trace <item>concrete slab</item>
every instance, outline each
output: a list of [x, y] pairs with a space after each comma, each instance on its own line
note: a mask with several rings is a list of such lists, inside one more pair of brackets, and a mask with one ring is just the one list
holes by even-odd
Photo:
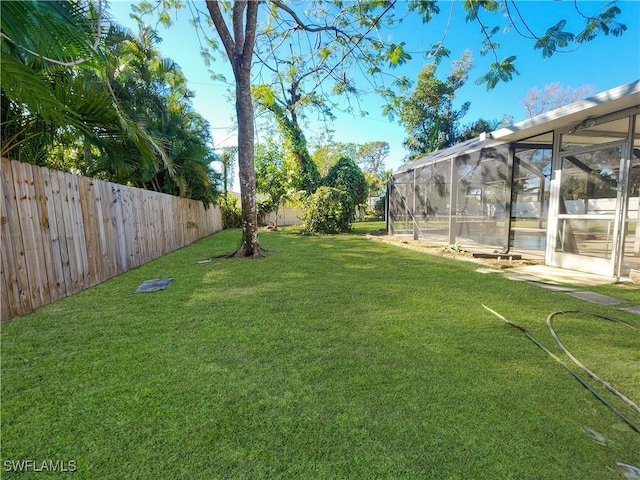
[[530, 266], [514, 267], [509, 270], [510, 274], [527, 275], [535, 277], [535, 280], [547, 283], [550, 281], [554, 282], [579, 286], [590, 286], [608, 284], [617, 281], [612, 277], [608, 277], [554, 267], [543, 265], [528, 265]]
[[538, 277], [530, 275], [523, 274], [519, 274], [515, 275], [507, 274], [509, 275], [505, 275], [505, 278], [515, 281], [537, 281], [541, 280]]
[[624, 300], [613, 297], [608, 296], [593, 292], [583, 291], [581, 292], [577, 291], [575, 292], [567, 292], [567, 294], [575, 298], [595, 303], [606, 305], [618, 305], [626, 302]]
[[502, 273], [503, 271], [501, 270], [489, 268], [479, 268], [475, 270], [476, 272], [484, 274], [495, 273]]
[[535, 281], [529, 281], [528, 283], [551, 291], [562, 292], [572, 292], [576, 290], [575, 288], [568, 287], [560, 285], [543, 282]]

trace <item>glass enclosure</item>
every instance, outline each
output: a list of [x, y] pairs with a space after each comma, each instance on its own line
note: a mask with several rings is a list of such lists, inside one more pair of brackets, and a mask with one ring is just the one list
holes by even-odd
[[638, 204], [637, 181], [637, 156], [638, 135], [630, 135], [631, 125], [636, 123], [634, 117], [628, 114], [621, 113], [598, 119], [588, 119], [570, 130], [561, 134], [555, 163], [556, 179], [558, 183], [557, 206], [552, 213], [557, 221], [554, 232], [555, 241], [548, 260], [553, 265], [612, 276], [625, 276], [638, 262], [638, 256], [634, 254]]
[[619, 187], [618, 168], [622, 155], [622, 146], [595, 150], [562, 157], [562, 181], [560, 187], [560, 209], [558, 235], [556, 245], [556, 251], [580, 254], [593, 257], [612, 258], [612, 231], [617, 205], [617, 195]]
[[447, 241], [449, 234], [450, 200], [450, 190], [451, 160], [446, 160], [435, 164], [426, 166], [416, 171], [416, 209], [419, 215], [417, 219], [418, 233], [421, 238], [433, 241]]
[[544, 254], [546, 264], [609, 276], [627, 276], [632, 269], [640, 271], [640, 117], [637, 106], [595, 118], [588, 117], [562, 125], [556, 122], [551, 130], [538, 129], [535, 135], [509, 143], [481, 137], [426, 156], [394, 173], [388, 184], [388, 228], [390, 233], [412, 235], [414, 239], [446, 245], [458, 242], [468, 249], [486, 248], [493, 252], [512, 250], [537, 252], [539, 259]]
[[513, 200], [511, 219], [511, 246], [520, 249], [537, 250], [544, 251], [546, 246], [546, 239], [552, 152], [551, 146], [547, 147], [530, 147], [525, 144], [516, 148], [514, 159]]
[[628, 203], [626, 214], [623, 242], [622, 271], [624, 273], [630, 272], [631, 269], [636, 270], [640, 270], [640, 115], [636, 115], [634, 119], [634, 131], [630, 159], [628, 183]]
[[472, 243], [501, 248], [506, 245], [506, 220], [509, 189], [509, 151], [507, 145], [492, 147], [485, 147], [477, 154], [468, 154], [457, 157], [454, 162], [455, 167], [454, 174], [456, 182], [456, 204], [455, 214], [452, 218], [455, 225], [455, 239], [466, 244]]
[[414, 163], [413, 167], [394, 174], [389, 184], [389, 229], [396, 234], [411, 234], [417, 239], [446, 243], [461, 242], [503, 248], [507, 241], [507, 215], [510, 198], [510, 178], [509, 145], [491, 141], [471, 140], [457, 148], [458, 155], [454, 157], [436, 157], [431, 161]]
[[412, 195], [413, 183], [413, 171], [409, 171], [395, 177], [391, 178], [391, 185], [388, 202], [389, 206], [388, 210], [389, 214], [390, 227], [396, 234], [409, 234], [413, 233], [413, 223], [412, 212], [413, 200]]

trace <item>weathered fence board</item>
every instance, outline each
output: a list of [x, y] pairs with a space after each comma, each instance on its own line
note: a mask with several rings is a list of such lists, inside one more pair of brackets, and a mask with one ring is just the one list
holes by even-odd
[[[21, 235], [15, 190], [12, 175], [7, 176], [2, 175], [3, 194], [2, 223], [2, 256], [3, 276], [6, 280], [6, 290], [2, 292], [2, 299], [6, 298], [12, 316], [21, 315], [32, 310], [30, 298], [20, 286], [28, 284], [26, 272], [24, 252]], [[2, 160], [2, 171], [12, 171], [9, 161]]]
[[[66, 296], [70, 295], [74, 292], [73, 283], [71, 275], [71, 261], [67, 244], [67, 237], [63, 211], [63, 205], [65, 201], [63, 198], [64, 192], [64, 184], [61, 185], [61, 180], [62, 172], [52, 170], [48, 173], [51, 184], [51, 191], [52, 195], [48, 202], [48, 207], [53, 213], [50, 214], [49, 226], [53, 225], [57, 232], [57, 242], [52, 245], [52, 248], [59, 248], [62, 267], [62, 272], [58, 272], [58, 278], [62, 277], [64, 293], [62, 296]], [[53, 234], [52, 239], [56, 238]]]
[[4, 321], [30, 312], [46, 304], [77, 292], [175, 250], [223, 228], [221, 214], [217, 207], [204, 208], [200, 202], [83, 177], [9, 160], [3, 158], [0, 182], [1, 219], [0, 254], [0, 320]]
[[46, 247], [52, 243], [49, 224], [49, 217], [47, 209], [46, 200], [49, 188], [43, 177], [44, 169], [41, 171], [33, 171], [34, 188], [37, 195], [37, 201], [40, 223], [37, 228], [42, 231], [41, 245], [46, 271], [46, 277], [44, 278], [45, 288], [50, 297], [49, 302], [55, 301], [59, 298], [56, 279], [53, 250]]

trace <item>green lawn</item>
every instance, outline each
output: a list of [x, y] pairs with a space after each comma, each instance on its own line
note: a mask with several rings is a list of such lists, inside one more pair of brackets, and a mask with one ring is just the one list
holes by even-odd
[[[220, 260], [198, 265], [199, 260], [233, 250], [240, 238], [239, 231], [225, 231], [1, 327], [2, 353], [2, 478], [48, 478], [47, 473], [15, 473], [9, 461], [72, 461], [76, 471], [65, 475], [80, 479], [300, 479], [439, 478], [446, 479], [623, 479], [618, 463], [640, 466], [640, 437], [525, 336], [481, 307], [486, 305], [529, 330], [541, 342], [559, 354], [544, 321], [555, 310], [580, 310], [611, 315], [637, 324], [638, 316], [614, 308], [591, 304], [495, 274], [476, 274], [477, 265], [420, 253], [351, 235], [304, 237], [287, 228], [280, 232], [262, 232], [260, 239], [271, 255], [257, 260]], [[640, 333], [620, 324], [601, 322], [583, 315], [564, 315], [556, 319], [556, 331], [581, 360], [638, 403], [640, 399]], [[170, 289], [146, 294], [131, 294], [144, 279], [174, 277]], [[639, 292], [606, 286], [606, 294], [617, 292], [640, 305]], [[602, 394], [638, 424], [640, 417], [608, 393]], [[357, 234], [381, 225], [368, 222], [357, 226]]]

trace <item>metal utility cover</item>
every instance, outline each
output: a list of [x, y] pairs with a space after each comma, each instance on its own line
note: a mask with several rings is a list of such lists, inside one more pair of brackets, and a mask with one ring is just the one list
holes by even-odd
[[174, 279], [170, 277], [168, 278], [161, 278], [146, 280], [140, 284], [135, 293], [149, 292], [166, 289], [168, 289], [170, 282]]

